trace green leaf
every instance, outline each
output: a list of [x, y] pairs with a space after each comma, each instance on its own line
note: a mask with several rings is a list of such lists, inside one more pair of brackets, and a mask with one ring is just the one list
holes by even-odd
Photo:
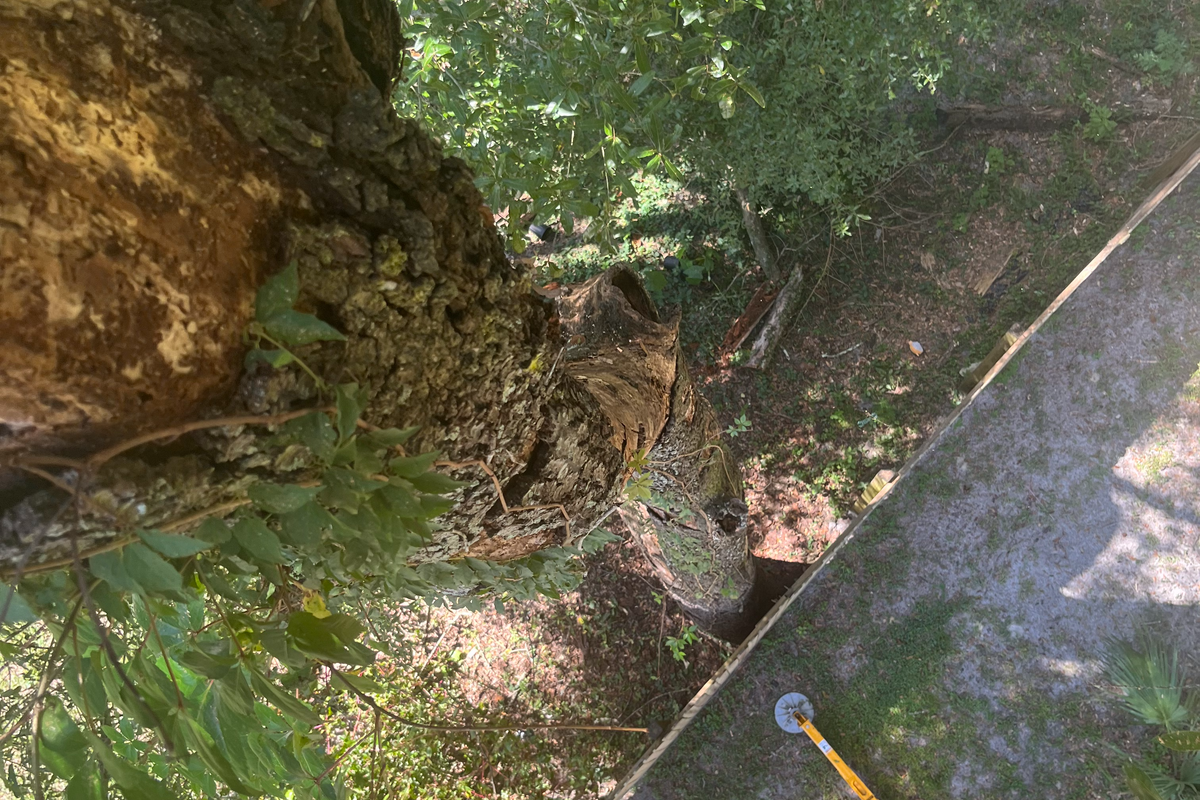
[[91, 746], [93, 752], [103, 765], [112, 779], [121, 789], [126, 800], [176, 800], [176, 796], [168, 788], [113, 752], [104, 741], [85, 729], [84, 734]]
[[323, 625], [342, 641], [347, 644], [355, 642], [366, 629], [364, 625], [352, 616], [338, 613], [320, 620]]
[[288, 619], [287, 633], [298, 649], [314, 658], [343, 663], [352, 663], [353, 655], [332, 631], [331, 627], [322, 620], [307, 612], [297, 612], [290, 615]]
[[147, 592], [178, 591], [182, 589], [182, 579], [179, 573], [174, 567], [144, 545], [136, 542], [125, 547], [122, 556], [122, 562], [128, 575], [136, 581]]
[[276, 313], [260, 322], [271, 337], [285, 344], [300, 346], [320, 341], [345, 341], [345, 336], [327, 323], [313, 315], [291, 310], [284, 310]]
[[61, 753], [48, 748], [44, 748], [39, 751], [39, 759], [43, 767], [47, 768], [57, 777], [64, 780], [70, 780], [78, 769], [87, 763], [86, 752], [81, 750], [77, 750], [70, 753]]
[[629, 91], [634, 97], [638, 97], [645, 92], [652, 82], [654, 78], [653, 72], [647, 72], [637, 79], [630, 87]]
[[423, 516], [427, 519], [432, 519], [446, 513], [452, 509], [455, 504], [453, 500], [436, 495], [425, 494], [421, 496], [420, 500], [423, 511]]
[[258, 632], [257, 639], [272, 656], [290, 668], [302, 668], [308, 659], [306, 655], [299, 651], [288, 637], [286, 631], [279, 629], [271, 629]]
[[440, 455], [436, 450], [416, 456], [392, 458], [387, 467], [391, 473], [403, 478], [411, 479], [427, 472]]
[[230, 540], [232, 536], [229, 526], [223, 521], [214, 517], [210, 517], [203, 521], [194, 534], [196, 538], [217, 545], [224, 543]]
[[99, 772], [90, 763], [86, 768], [77, 770], [74, 776], [67, 785], [65, 795], [65, 800], [103, 800], [103, 796]]
[[442, 474], [435, 472], [427, 472], [408, 479], [413, 486], [421, 491], [437, 495], [447, 494], [461, 488], [472, 485], [471, 482], [464, 482], [456, 481]]
[[316, 411], [285, 424], [285, 430], [299, 439], [318, 459], [327, 464], [331, 462], [334, 456], [337, 436], [326, 414], [320, 411]]
[[337, 424], [339, 436], [343, 440], [350, 438], [357, 428], [357, 422], [360, 417], [368, 399], [366, 389], [360, 389], [356, 383], [340, 384], [336, 390]]
[[420, 430], [419, 426], [416, 426], [402, 429], [392, 428], [383, 429], [372, 431], [365, 436], [377, 443], [382, 447], [387, 448], [403, 445], [414, 434]]
[[382, 693], [385, 689], [382, 685], [367, 677], [340, 672], [333, 674], [330, 682], [333, 687], [351, 691], [356, 691], [368, 694], [375, 694]]
[[378, 445], [363, 437], [355, 437], [354, 441], [356, 450], [353, 464], [356, 471], [366, 474], [377, 474], [383, 471], [384, 465]]
[[248, 491], [248, 495], [256, 506], [270, 513], [283, 514], [297, 510], [314, 499], [320, 491], [320, 487], [307, 487], [263, 482], [252, 485]]
[[241, 780], [230, 763], [215, 746], [212, 739], [199, 723], [189, 717], [179, 715], [180, 725], [179, 727], [188, 746], [212, 772], [220, 780], [231, 790], [239, 795], [260, 796], [264, 793], [250, 787]]
[[255, 309], [256, 319], [261, 322], [283, 311], [290, 310], [299, 297], [299, 282], [297, 264], [293, 261], [285, 269], [268, 279], [256, 294]]
[[646, 46], [641, 40], [635, 42], [635, 58], [638, 71], [644, 73], [649, 72], [651, 68], [651, 64]]
[[289, 694], [256, 671], [251, 670], [250, 675], [252, 686], [257, 693], [282, 713], [285, 718], [297, 721], [310, 727], [320, 724], [320, 717], [307, 705]]
[[249, 351], [244, 360], [244, 366], [248, 369], [257, 363], [265, 363], [272, 367], [277, 369], [294, 362], [296, 357], [289, 351], [282, 349], [264, 349], [256, 348]]
[[262, 520], [257, 518], [243, 518], [234, 525], [232, 532], [234, 538], [238, 544], [254, 557], [270, 564], [281, 564], [284, 560], [278, 536], [266, 526]]
[[197, 650], [188, 650], [179, 657], [179, 662], [188, 668], [204, 677], [216, 680], [226, 677], [237, 664], [237, 659], [233, 656], [220, 657]]
[[245, 717], [253, 713], [254, 703], [254, 696], [240, 669], [218, 683], [218, 695], [222, 707], [227, 708], [236, 716]]
[[37, 617], [27, 602], [17, 593], [15, 589], [0, 581], [0, 609], [4, 612], [0, 619], [0, 624], [9, 624], [31, 622], [36, 621]]
[[1185, 752], [1200, 751], [1200, 731], [1177, 731], [1164, 734], [1158, 738], [1163, 745], [1172, 750]]
[[1141, 769], [1133, 764], [1127, 764], [1124, 769], [1127, 785], [1136, 800], [1164, 800], [1155, 788], [1149, 776]]
[[599, 551], [606, 543], [623, 541], [622, 537], [603, 529], [596, 529], [584, 537], [578, 544], [579, 548], [586, 554], [592, 554]]
[[88, 560], [90, 571], [96, 576], [110, 584], [115, 590], [125, 592], [143, 592], [142, 587], [128, 572], [119, 551], [109, 551], [91, 556]]
[[760, 107], [765, 108], [766, 106], [765, 100], [759, 90], [751, 84], [747, 83], [743, 83], [739, 85]]
[[212, 543], [187, 536], [172, 534], [166, 534], [155, 531], [143, 531], [137, 533], [144, 543], [160, 554], [168, 558], [185, 558], [211, 548]]
[[327, 488], [341, 487], [358, 494], [368, 495], [389, 484], [385, 481], [375, 480], [352, 470], [339, 468], [331, 468], [324, 473], [323, 477]]
[[68, 714], [57, 698], [51, 697], [46, 700], [41, 723], [41, 733], [43, 742], [47, 748], [63, 754], [74, 752], [86, 747], [86, 741], [78, 727]]
[[310, 549], [319, 545], [326, 531], [332, 529], [334, 520], [327, 510], [315, 502], [310, 502], [296, 510], [282, 515], [278, 519], [281, 536], [289, 543], [298, 548]]
[[412, 493], [408, 488], [397, 483], [392, 483], [378, 490], [388, 505], [398, 516], [405, 518], [418, 517], [424, 513], [417, 496]]

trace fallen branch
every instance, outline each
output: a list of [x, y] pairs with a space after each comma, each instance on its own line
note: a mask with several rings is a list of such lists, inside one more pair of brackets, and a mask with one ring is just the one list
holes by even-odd
[[826, 359], [831, 358], [836, 358], [849, 353], [861, 347], [863, 343], [860, 342], [836, 353], [830, 354], [822, 353], [821, 357]]
[[[770, 314], [753, 346], [751, 355], [745, 366], [757, 369], [764, 369], [768, 367], [790, 322], [796, 311], [805, 272], [798, 264], [775, 300]], [[833, 235], [831, 230], [829, 247], [823, 273], [827, 273], [831, 262], [833, 250]]]

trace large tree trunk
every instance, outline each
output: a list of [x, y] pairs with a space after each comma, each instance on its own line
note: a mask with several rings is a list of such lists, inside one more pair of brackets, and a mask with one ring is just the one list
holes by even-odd
[[[390, 0], [200, 0], [58, 3], [0, 0], [0, 429], [0, 453], [11, 464], [29, 454], [79, 456], [140, 433], [194, 419], [233, 414], [270, 415], [325, 403], [313, 381], [294, 367], [240, 369], [257, 284], [292, 261], [299, 265], [303, 306], [343, 332], [347, 341], [301, 347], [301, 356], [330, 384], [352, 380], [370, 388], [366, 420], [381, 426], [421, 426], [413, 451], [441, 450], [448, 460], [485, 462], [503, 487], [507, 505], [541, 507], [505, 514], [490, 478], [476, 465], [456, 469], [453, 477], [470, 481], [422, 558], [438, 561], [459, 553], [508, 560], [560, 542], [568, 535], [560, 504], [579, 533], [619, 498], [631, 440], [680, 481], [703, 518], [714, 575], [740, 561], [722, 554], [746, 549], [736, 467], [722, 451], [720, 479], [711, 464], [716, 432], [711, 413], [689, 385], [676, 345], [653, 341], [662, 381], [641, 388], [660, 421], [640, 432], [628, 429], [562, 347], [578, 334], [559, 324], [556, 307], [531, 291], [529, 272], [510, 264], [468, 169], [409, 121], [397, 119], [387, 101], [403, 49]], [[259, 428], [234, 428], [132, 451], [91, 476], [75, 513], [54, 517], [57, 499], [3, 469], [10, 507], [0, 519], [0, 574], [63, 560], [73, 536], [84, 549], [117, 537], [123, 525], [164, 525], [224, 506], [244, 494], [247, 483], [287, 471]], [[709, 537], [730, 502], [738, 520], [722, 538]], [[752, 573], [739, 570], [726, 594], [739, 594]], [[642, 350], [635, 336], [625, 349]]]

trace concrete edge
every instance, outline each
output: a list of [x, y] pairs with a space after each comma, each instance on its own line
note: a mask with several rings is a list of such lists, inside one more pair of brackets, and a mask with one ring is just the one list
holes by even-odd
[[718, 670], [690, 700], [664, 736], [642, 755], [624, 779], [607, 796], [608, 800], [623, 800], [635, 789], [637, 784], [743, 664], [766, 634], [814, 579], [855, 535], [858, 529], [876, 509], [944, 437], [980, 394], [1023, 348], [1033, 335], [1131, 234], [1200, 164], [1200, 147], [1196, 136], [1183, 147], [1193, 149], [1185, 162], [1148, 196], [1102, 249], [1019, 337], [954, 411], [943, 419], [936, 430], [902, 467], [895, 479], [876, 496], [861, 515], [853, 521], [826, 551], [775, 604]]

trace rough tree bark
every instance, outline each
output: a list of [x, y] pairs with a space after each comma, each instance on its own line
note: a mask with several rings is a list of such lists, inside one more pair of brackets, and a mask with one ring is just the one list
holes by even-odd
[[[687, 378], [674, 337], [636, 283], [605, 299], [618, 330], [573, 326], [531, 289], [529, 272], [509, 262], [468, 169], [410, 122], [396, 118], [388, 102], [403, 47], [389, 0], [0, 0], [0, 463], [5, 463], [0, 521], [0, 574], [62, 559], [73, 536], [83, 549], [119, 537], [130, 526], [160, 526], [226, 504], [255, 480], [294, 473], [294, 454], [272, 451], [262, 428], [226, 428], [132, 451], [90, 476], [75, 513], [55, 516], [56, 498], [11, 467], [29, 454], [80, 456], [137, 434], [199, 418], [241, 414], [270, 415], [323, 403], [315, 384], [296, 369], [240, 368], [257, 285], [290, 262], [299, 264], [303, 307], [346, 333], [346, 342], [304, 346], [299, 353], [330, 383], [353, 380], [371, 389], [367, 420], [382, 426], [421, 425], [413, 451], [441, 450], [450, 461], [481, 460], [496, 474], [509, 506], [564, 505], [578, 534], [619, 498], [630, 448], [649, 450], [661, 503], [645, 504], [646, 514], [690, 512], [689, 521], [657, 532], [667, 585], [703, 618], [720, 625], [754, 577], [745, 566], [745, 533], [736, 467], [719, 446], [712, 415]], [[509, 560], [564, 541], [563, 515], [553, 507], [505, 515], [487, 476], [471, 465], [453, 473], [468, 481], [424, 558], [441, 559], [456, 554]], [[661, 531], [683, 528], [710, 556], [709, 573], [727, 591], [714, 606], [670, 582], [680, 565]], [[574, 354], [580, 338], [623, 343], [603, 376]], [[603, 385], [635, 387], [640, 408], [633, 416], [606, 403]], [[639, 537], [652, 552], [655, 535], [647, 528]]]

